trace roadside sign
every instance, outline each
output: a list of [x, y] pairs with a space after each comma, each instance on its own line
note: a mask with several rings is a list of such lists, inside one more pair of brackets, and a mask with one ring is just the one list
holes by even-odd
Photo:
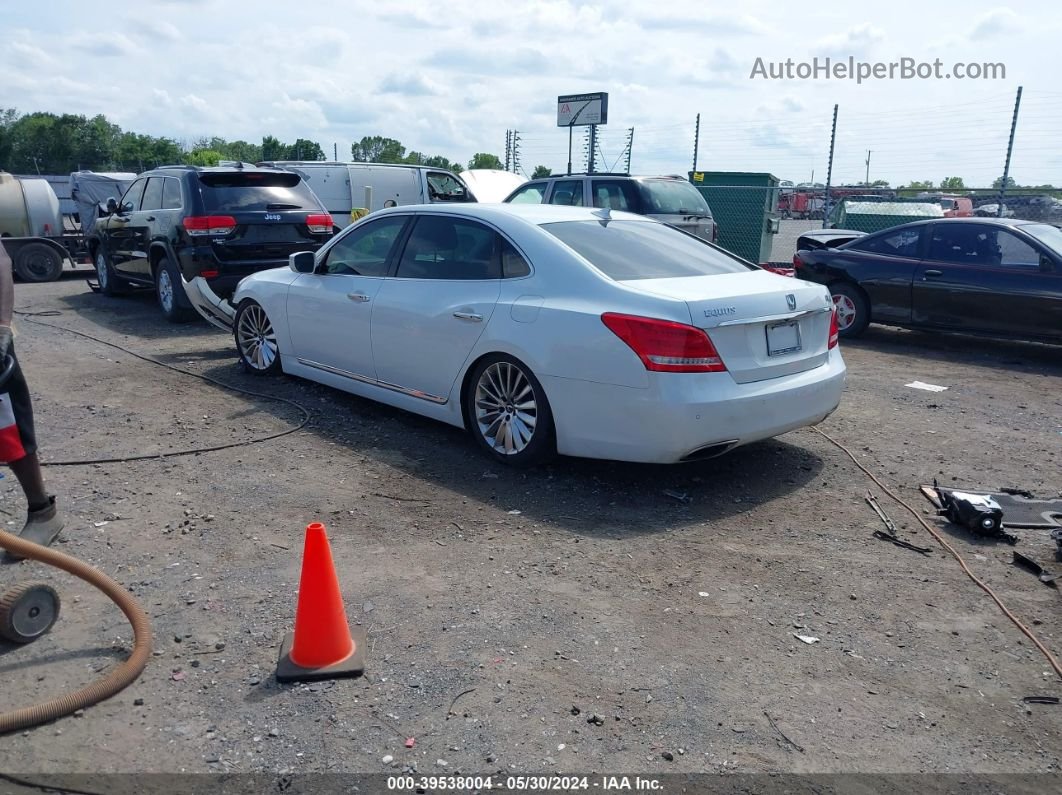
[[607, 92], [599, 92], [583, 94], [558, 96], [557, 127], [566, 127], [607, 124], [608, 98]]

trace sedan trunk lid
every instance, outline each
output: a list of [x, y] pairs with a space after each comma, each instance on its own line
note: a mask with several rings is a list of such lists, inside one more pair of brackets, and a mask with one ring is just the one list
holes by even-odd
[[738, 273], [630, 281], [626, 285], [660, 296], [684, 301], [689, 308], [692, 324], [705, 330], [733, 378], [739, 383], [749, 383], [793, 374], [819, 367], [827, 361], [832, 304], [826, 289], [819, 285], [762, 271]]

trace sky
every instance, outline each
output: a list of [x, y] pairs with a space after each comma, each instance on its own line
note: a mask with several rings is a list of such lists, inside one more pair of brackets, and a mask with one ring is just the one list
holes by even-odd
[[[213, 135], [254, 142], [269, 134], [288, 142], [305, 137], [349, 160], [351, 143], [367, 135], [392, 136], [411, 149], [464, 162], [481, 150], [504, 157], [506, 130], [519, 130], [521, 165], [528, 173], [540, 163], [562, 173], [568, 160], [568, 130], [556, 127], [557, 95], [600, 91], [609, 92], [608, 124], [600, 127], [598, 168], [622, 166], [628, 131], [633, 127], [632, 173], [686, 173], [693, 165], [696, 115], [700, 113], [699, 170], [770, 172], [785, 180], [826, 182], [833, 105], [839, 106], [832, 184], [860, 183], [868, 176], [896, 184], [960, 175], [968, 186], [987, 186], [1002, 173], [1017, 89], [1024, 87], [1010, 174], [1021, 184], [1062, 184], [1062, 87], [1055, 55], [1062, 37], [1062, 5], [1044, 0], [1017, 3], [890, 0], [886, 3], [701, 2], [680, 4], [630, 0], [462, 0], [316, 1], [305, 7], [289, 1], [157, 0], [105, 5], [62, 1], [0, 4], [0, 108], [105, 116], [128, 130], [190, 142]], [[887, 79], [768, 79], [752, 74], [757, 63], [836, 61], [941, 63], [945, 73], [956, 64], [1004, 64], [1004, 79]], [[582, 169], [585, 128], [574, 129], [575, 170]]]

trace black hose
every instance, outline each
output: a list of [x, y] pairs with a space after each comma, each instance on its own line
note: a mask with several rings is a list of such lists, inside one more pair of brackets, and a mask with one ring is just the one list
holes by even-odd
[[252, 439], [218, 445], [169, 452], [96, 459], [66, 460], [42, 462], [42, 466], [77, 466], [159, 459], [200, 454], [256, 444], [276, 439], [297, 432], [306, 426], [312, 418], [311, 413], [299, 403], [291, 399], [247, 389], [226, 383], [210, 376], [190, 371], [158, 360], [152, 357], [136, 352], [116, 343], [105, 340], [87, 333], [34, 319], [39, 316], [53, 316], [60, 313], [56, 310], [41, 312], [28, 312], [15, 310], [15, 314], [26, 318], [28, 322], [65, 332], [114, 348], [136, 358], [179, 373], [196, 378], [237, 393], [287, 404], [297, 409], [302, 415], [302, 421], [288, 429]]

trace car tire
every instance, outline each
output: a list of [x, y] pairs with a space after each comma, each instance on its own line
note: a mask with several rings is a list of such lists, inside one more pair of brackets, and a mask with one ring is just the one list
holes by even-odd
[[47, 244], [37, 242], [24, 245], [18, 250], [14, 259], [14, 270], [24, 281], [38, 283], [54, 281], [58, 279], [62, 273], [63, 265], [63, 259], [59, 252]]
[[864, 292], [857, 286], [848, 282], [836, 282], [829, 287], [837, 315], [838, 332], [839, 338], [846, 339], [857, 337], [865, 331], [870, 321], [870, 303]]
[[157, 265], [155, 281], [156, 285], [156, 297], [164, 317], [172, 323], [185, 323], [195, 318], [195, 312], [187, 306], [188, 302], [178, 270], [170, 260], [164, 257]]
[[246, 372], [260, 376], [277, 375], [282, 372], [280, 356], [275, 330], [269, 317], [261, 305], [250, 299], [246, 299], [240, 303], [234, 318], [233, 331], [240, 364]]
[[552, 414], [544, 389], [529, 367], [514, 358], [504, 354], [493, 354], [482, 359], [472, 372], [465, 395], [467, 424], [478, 445], [497, 461], [516, 467], [530, 467], [546, 461], [556, 453], [555, 431]]
[[120, 278], [115, 271], [105, 248], [101, 245], [95, 251], [94, 261], [98, 283], [101, 291], [104, 295], [113, 296], [123, 294], [128, 291], [129, 283]]

